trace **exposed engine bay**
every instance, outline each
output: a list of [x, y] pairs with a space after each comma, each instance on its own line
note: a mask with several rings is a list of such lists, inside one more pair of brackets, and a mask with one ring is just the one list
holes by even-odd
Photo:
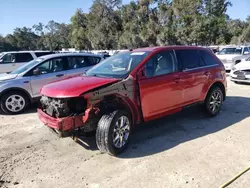
[[87, 106], [87, 102], [83, 97], [67, 98], [51, 98], [46, 96], [42, 96], [40, 100], [41, 107], [43, 111], [47, 114], [52, 117], [59, 118], [71, 116], [81, 115], [84, 114]]

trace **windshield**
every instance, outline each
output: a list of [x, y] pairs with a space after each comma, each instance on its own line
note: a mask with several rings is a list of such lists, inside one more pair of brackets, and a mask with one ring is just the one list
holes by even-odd
[[220, 55], [227, 54], [241, 54], [242, 50], [242, 48], [223, 48], [219, 53]]
[[30, 61], [29, 63], [25, 64], [24, 65], [9, 73], [10, 74], [20, 74], [26, 71], [27, 70], [28, 70], [34, 66], [39, 63], [43, 60], [42, 58], [38, 58], [38, 59]]
[[112, 56], [106, 59], [92, 68], [88, 71], [87, 70], [86, 75], [90, 76], [109, 77], [119, 78], [123, 78], [127, 77], [130, 72], [150, 53], [148, 52], [124, 52]]

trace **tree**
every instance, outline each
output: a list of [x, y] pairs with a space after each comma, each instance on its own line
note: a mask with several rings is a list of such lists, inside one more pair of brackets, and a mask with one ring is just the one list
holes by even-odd
[[81, 9], [78, 9], [71, 19], [71, 34], [70, 32], [71, 45], [80, 50], [91, 50], [92, 48], [92, 46], [90, 41], [88, 38], [88, 27], [87, 29], [88, 23], [88, 19], [87, 14], [84, 14]]
[[88, 37], [91, 38], [91, 43], [94, 49], [116, 49], [117, 47], [117, 43], [118, 37], [117, 33], [119, 33], [120, 25], [120, 19], [115, 10], [114, 9], [119, 7], [122, 1], [118, 0], [95, 0], [90, 10], [88, 17], [88, 32]]

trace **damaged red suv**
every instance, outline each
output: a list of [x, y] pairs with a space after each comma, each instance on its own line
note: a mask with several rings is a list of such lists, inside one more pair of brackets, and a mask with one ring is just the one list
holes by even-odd
[[56, 132], [62, 137], [67, 136], [72, 136], [76, 137], [80, 134], [96, 131], [96, 143], [101, 152], [106, 152], [112, 155], [116, 155], [125, 149], [129, 141], [131, 131], [133, 127], [140, 123], [150, 121], [179, 111], [184, 107], [196, 103], [202, 103], [207, 113], [212, 116], [216, 116], [220, 111], [223, 102], [226, 96], [226, 75], [224, 67], [220, 60], [208, 50], [200, 47], [180, 46], [170, 46], [166, 47], [143, 48], [119, 53], [103, 61], [89, 70], [81, 76], [49, 84], [43, 87], [41, 91], [42, 96], [38, 114], [41, 121]]

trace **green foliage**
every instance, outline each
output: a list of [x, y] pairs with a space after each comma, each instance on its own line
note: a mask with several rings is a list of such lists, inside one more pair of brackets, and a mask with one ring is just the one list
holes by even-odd
[[39, 23], [31, 28], [24, 27], [15, 29], [13, 33], [4, 37], [0, 36], [0, 51], [17, 50], [34, 50], [38, 49], [59, 50], [66, 48], [73, 47], [80, 50], [105, 49], [127, 49], [150, 46], [165, 45], [176, 45], [180, 44], [197, 45], [226, 44], [235, 44], [250, 43], [250, 15], [245, 22], [238, 19], [234, 20], [230, 19], [226, 13], [228, 6], [232, 6], [229, 0], [131, 0], [129, 4], [123, 5], [121, 0], [94, 0], [89, 13], [83, 13], [82, 9], [77, 9], [69, 24], [58, 23], [53, 20], [46, 24]]

